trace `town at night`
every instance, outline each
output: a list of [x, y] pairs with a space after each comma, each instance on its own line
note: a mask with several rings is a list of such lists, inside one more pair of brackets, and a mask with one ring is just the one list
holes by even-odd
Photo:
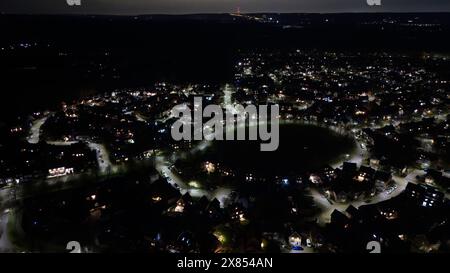
[[112, 2], [110, 8], [102, 1], [61, 2], [58, 6], [15, 4], [0, 6], [0, 74], [0, 253], [142, 253], [149, 256], [162, 254], [181, 255], [178, 267], [214, 268], [214, 261], [188, 260], [183, 254], [206, 255], [258, 255], [229, 261], [228, 267], [271, 268], [276, 261], [270, 256], [284, 254], [302, 259], [300, 254], [413, 254], [450, 253], [450, 5], [444, 1], [434, 1], [442, 10], [424, 10], [424, 2], [414, 1], [407, 8], [384, 1], [379, 5], [345, 3], [343, 10], [331, 3], [294, 4], [287, 0], [278, 5], [271, 2], [219, 1], [215, 4], [192, 0], [193, 7], [174, 0], [172, 5], [135, 1], [123, 6]]

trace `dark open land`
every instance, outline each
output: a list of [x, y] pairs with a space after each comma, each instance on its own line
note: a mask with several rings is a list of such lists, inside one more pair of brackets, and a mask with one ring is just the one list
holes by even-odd
[[[297, 125], [291, 124], [280, 126], [280, 147], [274, 152], [269, 153], [260, 151], [260, 141], [216, 141], [205, 151], [201, 154], [197, 155], [201, 162], [209, 161], [219, 163], [239, 173], [248, 173], [255, 174], [261, 177], [265, 176], [270, 177], [288, 175], [298, 175], [309, 170], [313, 170], [322, 168], [340, 158], [345, 154], [351, 154], [355, 148], [355, 144], [352, 138], [340, 135], [332, 130], [315, 126], [307, 125]], [[195, 155], [189, 158], [190, 165], [196, 159]]]

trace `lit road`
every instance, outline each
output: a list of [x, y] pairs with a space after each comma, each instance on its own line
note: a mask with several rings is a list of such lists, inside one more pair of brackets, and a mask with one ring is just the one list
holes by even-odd
[[51, 145], [58, 146], [67, 146], [78, 143], [78, 141], [66, 141], [68, 142], [64, 141], [47, 141], [46, 143]]
[[314, 189], [311, 189], [310, 193], [313, 198], [315, 205], [321, 209], [321, 213], [315, 217], [317, 217], [317, 223], [320, 225], [325, 225], [325, 224], [330, 222], [331, 220], [331, 216], [332, 212], [336, 209], [341, 211], [345, 210], [348, 206], [349, 204], [330, 203], [330, 201], [324, 196]]
[[338, 168], [342, 166], [344, 162], [348, 162], [355, 163], [359, 166], [363, 165], [363, 161], [367, 156], [367, 155], [366, 151], [362, 150], [360, 147], [359, 143], [357, 141], [357, 151], [356, 151], [347, 158], [344, 158], [339, 161], [335, 163], [331, 164], [331, 167], [336, 168]]
[[176, 187], [180, 190], [181, 194], [189, 193], [193, 197], [199, 198], [203, 196], [207, 197], [211, 200], [214, 198], [218, 199], [223, 207], [225, 201], [230, 194], [232, 190], [227, 188], [219, 188], [215, 190], [211, 191], [206, 190], [193, 187], [190, 186], [169, 168], [170, 164], [165, 158], [158, 156], [160, 157], [156, 157], [155, 164], [156, 169], [161, 175], [167, 179], [169, 183]]
[[188, 187], [180, 177], [174, 173], [169, 169], [170, 164], [165, 158], [161, 156], [157, 156], [155, 160], [155, 167], [157, 171], [162, 175], [160, 176], [166, 177], [169, 183], [173, 185], [178, 185], [178, 187], [183, 188], [188, 188]]
[[91, 142], [87, 142], [90, 149], [96, 152], [97, 161], [98, 161], [99, 170], [102, 174], [107, 173], [111, 171], [115, 171], [115, 167], [110, 160], [108, 151], [107, 151], [106, 147], [102, 144], [95, 143]]
[[0, 217], [0, 235], [1, 233], [0, 240], [0, 251], [1, 253], [10, 252], [14, 252], [14, 247], [13, 245], [10, 241], [8, 233], [8, 228], [7, 228], [11, 215], [7, 209], [6, 211], [2, 212], [1, 216]]
[[42, 126], [43, 126], [50, 115], [49, 113], [41, 118], [38, 119], [34, 121], [31, 128], [30, 129], [30, 133], [28, 137], [27, 136], [27, 141], [32, 144], [35, 144], [39, 142], [40, 138], [40, 131]]

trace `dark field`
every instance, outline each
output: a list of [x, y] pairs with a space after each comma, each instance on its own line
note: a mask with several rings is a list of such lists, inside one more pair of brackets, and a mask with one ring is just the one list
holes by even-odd
[[348, 137], [339, 135], [332, 131], [325, 128], [307, 125], [280, 125], [280, 145], [277, 151], [273, 152], [260, 152], [260, 143], [257, 141], [216, 141], [203, 155], [199, 156], [203, 161], [208, 161], [217, 162], [236, 171], [247, 173], [254, 173], [258, 175], [272, 176], [286, 174], [297, 174], [319, 168], [331, 163], [345, 154], [351, 153], [355, 148], [355, 144], [354, 140]]

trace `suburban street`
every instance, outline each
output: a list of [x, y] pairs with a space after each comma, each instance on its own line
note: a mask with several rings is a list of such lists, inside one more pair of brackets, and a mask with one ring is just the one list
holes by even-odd
[[404, 178], [397, 176], [393, 176], [393, 179], [396, 185], [395, 189], [391, 192], [384, 191], [378, 194], [371, 198], [367, 199], [348, 202], [343, 204], [337, 202], [333, 202], [329, 200], [323, 195], [314, 189], [310, 191], [316, 205], [323, 211], [318, 215], [317, 220], [320, 225], [324, 225], [331, 221], [331, 215], [334, 210], [344, 211], [351, 205], [357, 208], [363, 205], [369, 205], [379, 203], [388, 200], [397, 196], [403, 192], [409, 182], [415, 183], [417, 181], [416, 176], [418, 175], [422, 175], [425, 173], [423, 171], [415, 169], [411, 172]]

